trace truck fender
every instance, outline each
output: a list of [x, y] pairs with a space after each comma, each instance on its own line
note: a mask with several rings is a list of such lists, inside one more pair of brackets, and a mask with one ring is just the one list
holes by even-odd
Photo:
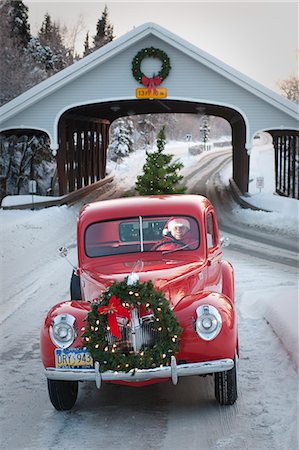
[[222, 293], [226, 296], [234, 303], [235, 294], [234, 283], [234, 270], [232, 266], [228, 261], [224, 260], [221, 264], [222, 272]]

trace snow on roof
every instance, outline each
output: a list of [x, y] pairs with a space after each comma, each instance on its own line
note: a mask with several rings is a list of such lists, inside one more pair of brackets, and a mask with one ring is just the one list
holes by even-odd
[[162, 27], [154, 23], [145, 23], [102, 47], [84, 58], [38, 84], [6, 104], [0, 108], [0, 117], [5, 120], [46, 96], [55, 91], [76, 78], [79, 77], [96, 66], [103, 63], [132, 45], [148, 36], [153, 35], [175, 47], [189, 56], [237, 84], [257, 96], [261, 98], [276, 108], [296, 119], [298, 118], [298, 106], [274, 92], [199, 48]]

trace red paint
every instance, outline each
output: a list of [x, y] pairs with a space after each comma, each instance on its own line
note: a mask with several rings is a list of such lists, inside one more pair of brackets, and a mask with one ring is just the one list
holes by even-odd
[[[49, 327], [53, 317], [64, 312], [75, 316], [79, 334], [72, 347], [82, 347], [80, 335], [91, 302], [114, 281], [123, 279], [130, 274], [139, 259], [140, 260], [138, 274], [140, 282], [152, 280], [156, 288], [163, 290], [183, 330], [180, 343], [180, 351], [176, 356], [178, 361], [193, 362], [209, 361], [228, 357], [233, 358], [237, 348], [237, 325], [234, 309], [234, 282], [233, 269], [230, 263], [222, 259], [216, 215], [210, 202], [204, 197], [193, 195], [138, 197], [98, 202], [85, 206], [80, 212], [77, 228], [78, 250], [78, 267], [77, 272], [80, 276], [82, 293], [85, 301], [69, 301], [60, 303], [52, 308], [46, 317], [41, 332], [41, 355], [45, 367], [54, 367], [54, 345], [49, 336]], [[86, 228], [94, 222], [130, 218], [140, 216], [192, 216], [198, 222], [200, 230], [200, 247], [194, 250], [165, 253], [155, 251], [124, 254], [91, 258], [86, 255], [84, 249], [84, 237]], [[213, 340], [208, 342], [199, 338], [195, 330], [196, 308], [206, 302], [217, 308], [222, 318], [223, 326], [218, 336]], [[214, 216], [214, 246], [207, 249], [206, 224], [206, 216], [211, 212]], [[136, 385], [140, 386], [162, 381], [163, 380], [152, 380], [145, 382], [133, 383], [121, 382], [120, 384]], [[117, 238], [116, 231], [110, 226], [111, 242]]]

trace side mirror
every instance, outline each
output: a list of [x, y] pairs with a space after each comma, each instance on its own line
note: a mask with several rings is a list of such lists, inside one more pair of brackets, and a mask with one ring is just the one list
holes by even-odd
[[59, 248], [58, 247], [58, 252], [61, 257], [66, 259], [66, 260], [73, 268], [75, 270], [77, 269], [71, 262], [68, 258], [69, 249], [67, 247], [63, 246]]
[[220, 240], [220, 246], [223, 248], [228, 247], [230, 245], [230, 241], [229, 237], [221, 237]]
[[68, 248], [63, 246], [59, 248], [58, 251], [59, 255], [64, 258], [65, 257], [67, 257], [68, 253]]

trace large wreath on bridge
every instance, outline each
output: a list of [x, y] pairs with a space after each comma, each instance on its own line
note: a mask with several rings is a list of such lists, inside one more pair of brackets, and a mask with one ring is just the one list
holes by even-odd
[[[145, 86], [150, 90], [161, 84], [163, 80], [167, 77], [171, 68], [170, 60], [167, 54], [163, 51], [159, 49], [152, 47], [142, 49], [142, 50], [137, 53], [132, 62], [132, 72], [135, 79], [141, 84]], [[141, 70], [141, 64], [143, 60], [148, 57], [156, 58], [161, 60], [162, 65], [161, 69], [158, 73], [151, 78], [147, 77]]]
[[[162, 291], [157, 291], [151, 281], [143, 283], [136, 281], [132, 284], [128, 284], [128, 277], [123, 281], [114, 283], [102, 293], [98, 300], [91, 305], [91, 309], [86, 318], [87, 324], [82, 335], [84, 344], [87, 348], [95, 361], [100, 362], [100, 371], [104, 372], [108, 370], [129, 372], [141, 368], [152, 368], [170, 365], [171, 357], [179, 350], [179, 338], [182, 331]], [[153, 314], [152, 327], [156, 337], [154, 345], [150, 346], [142, 345], [138, 351], [124, 351], [121, 344], [122, 340], [121, 331], [119, 327], [119, 320], [129, 323], [131, 319], [131, 314], [134, 308], [143, 308], [146, 314]]]

